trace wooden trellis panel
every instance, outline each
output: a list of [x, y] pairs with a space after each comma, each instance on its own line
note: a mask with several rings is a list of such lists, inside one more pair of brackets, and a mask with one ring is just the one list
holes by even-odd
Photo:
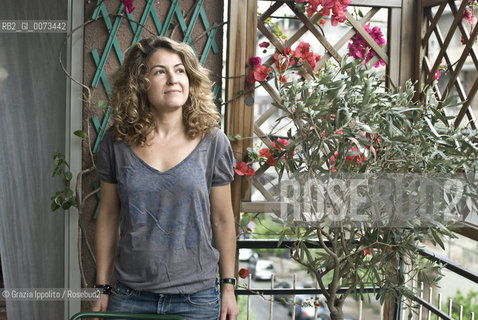
[[[477, 74], [478, 69], [477, 40], [478, 28], [474, 26], [471, 33], [462, 18], [468, 1], [442, 0], [421, 0], [419, 5], [418, 22], [420, 29], [417, 33], [417, 47], [420, 53], [416, 65], [418, 72], [418, 84], [432, 85], [438, 100], [449, 94], [454, 90], [463, 104], [458, 112], [454, 121], [455, 128], [461, 125], [468, 125], [472, 128], [476, 128], [476, 120], [472, 109], [472, 105], [478, 89], [478, 77], [476, 77], [472, 85], [466, 86], [460, 76], [466, 62], [472, 69], [472, 74]], [[444, 38], [440, 28], [440, 22], [445, 16], [446, 11], [451, 12], [453, 20]], [[430, 45], [432, 36], [434, 36], [440, 50], [432, 62]], [[442, 63], [445, 65], [447, 75], [434, 82], [436, 73]], [[453, 59], [450, 52], [458, 49], [462, 51], [458, 59]], [[456, 44], [457, 34], [463, 38], [463, 43], [459, 49]], [[478, 102], [474, 101], [475, 109]]]
[[[323, 48], [325, 52], [322, 56], [322, 60], [317, 63], [319, 68], [330, 59], [340, 62], [342, 58], [339, 52], [356, 33], [360, 34], [377, 54], [368, 64], [372, 65], [380, 58], [387, 64], [386, 73], [393, 83], [398, 84], [402, 81], [400, 73], [400, 54], [401, 24], [402, 19], [401, 10], [401, 1], [388, 1], [388, 5], [381, 1], [354, 1], [350, 5], [365, 5], [372, 8], [361, 19], [357, 20], [347, 11], [346, 15], [349, 28], [336, 43], [331, 43], [327, 36], [322, 34], [316, 24], [322, 17], [318, 14], [310, 18], [296, 8], [295, 1], [281, 0], [277, 1], [269, 1], [270, 7], [258, 16], [257, 29], [270, 43], [276, 51], [282, 53], [286, 47], [294, 47], [306, 33], [312, 34]], [[247, 106], [243, 99], [239, 100], [228, 106], [228, 124], [227, 131], [232, 134], [239, 133], [244, 137], [249, 138], [244, 141], [236, 143], [235, 150], [238, 159], [245, 159], [247, 155], [246, 148], [252, 146], [251, 137], [258, 138], [268, 147], [272, 149], [272, 141], [267, 134], [261, 127], [266, 121], [277, 115], [278, 109], [271, 105], [265, 112], [256, 119], [252, 119], [253, 111], [252, 106]], [[234, 190], [235, 210], [237, 215], [241, 212], [262, 212], [269, 211], [275, 206], [274, 199], [261, 181], [261, 177], [269, 170], [273, 171], [274, 169], [264, 164], [251, 179], [239, 177]], [[296, 33], [289, 37], [286, 43], [274, 35], [266, 21], [284, 6], [291, 10], [301, 24]], [[241, 92], [245, 91], [244, 67], [247, 63], [247, 59], [255, 55], [256, 39], [248, 39], [244, 46], [243, 54], [233, 58], [236, 68], [238, 66], [241, 70], [229, 75], [236, 84], [234, 87], [231, 83], [227, 98], [232, 99]], [[381, 48], [366, 31], [363, 26], [371, 21], [381, 8], [388, 10], [387, 31], [388, 29], [387, 43], [385, 47]], [[262, 194], [267, 202], [250, 202], [250, 196], [251, 183]], [[263, 81], [262, 86], [275, 101], [280, 102], [279, 96], [274, 87]], [[238, 12], [237, 7], [241, 2], [243, 7], [247, 7], [247, 0], [243, 0], [233, 4], [234, 12]], [[231, 46], [242, 45], [238, 36], [237, 40], [229, 39]], [[244, 25], [231, 19], [231, 29], [236, 25]], [[272, 57], [265, 63], [273, 64]], [[246, 25], [249, 30], [250, 26], [249, 20]], [[314, 52], [318, 52], [317, 48], [313, 48]], [[239, 74], [244, 77], [238, 79]], [[238, 199], [241, 198], [240, 207]], [[240, 130], [248, 127], [248, 130]], [[243, 64], [238, 64], [238, 60]], [[245, 55], [246, 50], [249, 54]]]

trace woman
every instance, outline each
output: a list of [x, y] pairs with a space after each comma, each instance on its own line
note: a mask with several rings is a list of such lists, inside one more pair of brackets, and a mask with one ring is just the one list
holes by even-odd
[[[173, 314], [181, 315], [186, 319], [237, 319], [238, 310], [234, 294], [235, 230], [230, 193], [230, 183], [233, 179], [235, 161], [227, 136], [218, 129], [219, 115], [212, 99], [211, 84], [206, 71], [199, 63], [192, 49], [187, 44], [175, 42], [163, 36], [142, 40], [127, 50], [123, 65], [116, 74], [111, 104], [114, 108], [114, 124], [105, 135], [97, 161], [97, 168], [101, 181], [101, 197], [96, 229], [96, 245], [97, 266], [96, 285], [105, 292], [93, 307], [94, 311]], [[111, 273], [114, 265], [116, 287], [111, 289]], [[218, 287], [218, 272], [220, 276], [220, 293]], [[121, 230], [118, 242], [118, 228], [121, 223]]]

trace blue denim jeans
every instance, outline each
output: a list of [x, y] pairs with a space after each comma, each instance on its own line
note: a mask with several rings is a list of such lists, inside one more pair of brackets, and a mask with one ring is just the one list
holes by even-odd
[[178, 315], [183, 317], [188, 320], [190, 319], [207, 320], [215, 320], [219, 319], [220, 313], [220, 292], [217, 285], [209, 289], [204, 290], [191, 294], [160, 294], [142, 291], [138, 291], [128, 287], [119, 282], [112, 291], [110, 298], [108, 309], [109, 312], [120, 312], [135, 313], [158, 314]]

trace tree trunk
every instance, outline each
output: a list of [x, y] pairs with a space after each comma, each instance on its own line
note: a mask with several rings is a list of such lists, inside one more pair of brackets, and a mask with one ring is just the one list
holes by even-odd
[[343, 312], [342, 307], [336, 307], [330, 310], [330, 314], [331, 320], [342, 320], [344, 319], [344, 315]]
[[335, 300], [335, 304], [334, 302], [331, 306], [329, 305], [328, 305], [330, 313], [331, 320], [342, 320], [344, 319], [343, 308], [343, 301], [341, 301]]

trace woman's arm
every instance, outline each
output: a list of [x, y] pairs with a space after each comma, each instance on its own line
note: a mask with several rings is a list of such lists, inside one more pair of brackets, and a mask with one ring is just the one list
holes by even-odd
[[[236, 239], [235, 224], [231, 199], [230, 185], [211, 187], [210, 201], [211, 203], [211, 221], [215, 247], [220, 252], [219, 269], [221, 278], [234, 278], [235, 268], [236, 244]], [[234, 293], [234, 286], [230, 284], [223, 284], [221, 287], [221, 320], [233, 320], [237, 319], [238, 313], [238, 309], [236, 299]]]
[[[96, 284], [101, 285], [110, 284], [113, 265], [115, 254], [119, 233], [118, 234], [120, 211], [120, 204], [117, 192], [117, 185], [108, 183], [101, 181], [100, 188], [100, 207], [96, 223], [95, 240], [96, 272]], [[110, 296], [101, 294], [100, 299], [94, 302], [93, 311], [106, 311]]]

